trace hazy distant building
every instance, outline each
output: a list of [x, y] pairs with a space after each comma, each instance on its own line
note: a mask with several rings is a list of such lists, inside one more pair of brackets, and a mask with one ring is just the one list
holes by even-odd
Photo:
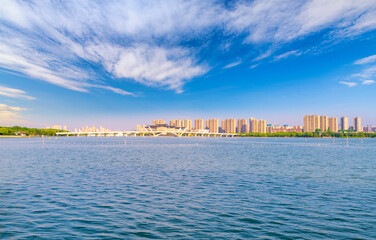
[[[100, 125], [100, 129], [99, 129], [94, 126], [91, 127], [91, 128], [87, 126], [85, 127], [80, 128], [82, 129], [78, 129], [78, 132], [111, 132], [112, 130], [104, 128], [101, 126]], [[75, 130], [77, 130], [76, 128]]]
[[182, 128], [183, 126], [183, 120], [177, 119], [175, 120], [171, 120], [170, 123], [171, 126], [178, 127]]
[[353, 127], [356, 132], [362, 132], [363, 130], [362, 126], [361, 125], [361, 118], [359, 117], [355, 117], [353, 120]]
[[218, 133], [219, 131], [219, 123], [218, 119], [210, 119], [208, 120], [209, 128], [209, 132], [214, 133]]
[[266, 132], [269, 133], [273, 133], [273, 128], [272, 124], [267, 124], [266, 128]]
[[258, 131], [258, 120], [254, 118], [250, 118], [249, 123], [250, 121], [250, 132], [252, 132], [257, 133]]
[[186, 119], [183, 121], [183, 127], [187, 129], [188, 130], [192, 130], [192, 120]]
[[165, 120], [153, 120], [153, 125], [164, 124], [165, 124]]
[[258, 125], [258, 132], [261, 133], [266, 133], [266, 121], [264, 120], [259, 120]]
[[197, 130], [203, 130], [204, 128], [203, 123], [203, 119], [195, 119], [194, 124], [195, 122], [194, 129]]
[[248, 133], [249, 131], [249, 124], [247, 123], [247, 119], [238, 119], [237, 124], [237, 133]]
[[328, 119], [328, 129], [333, 132], [338, 132], [338, 119], [336, 117], [332, 117]]
[[277, 125], [273, 126], [272, 124], [267, 124], [266, 129], [266, 133], [270, 133], [287, 132], [291, 132], [302, 133], [303, 131], [303, 127], [301, 126], [295, 126], [291, 127], [287, 125], [282, 125], [284, 126]]
[[66, 126], [65, 124], [63, 129], [62, 126], [63, 125], [54, 125], [52, 126], [46, 126], [46, 129], [51, 129], [62, 130], [66, 130]]
[[183, 120], [177, 119], [176, 121], [175, 119], [176, 127], [183, 127]]
[[340, 121], [341, 129], [342, 130], [348, 130], [349, 128], [348, 122], [348, 118], [347, 116], [343, 116], [342, 118], [341, 116], [341, 123]]
[[209, 129], [210, 122], [211, 121], [207, 120], [205, 122], [205, 128], [208, 129]]

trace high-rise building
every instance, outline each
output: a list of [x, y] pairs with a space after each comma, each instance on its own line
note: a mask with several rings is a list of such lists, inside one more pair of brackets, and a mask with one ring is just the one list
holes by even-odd
[[328, 129], [333, 132], [338, 132], [338, 119], [335, 117], [330, 117], [328, 120]]
[[264, 120], [259, 120], [258, 127], [258, 132], [261, 133], [266, 133], [266, 121]]
[[211, 121], [207, 120], [205, 122], [205, 128], [208, 129], [209, 129], [210, 122]]
[[363, 129], [361, 125], [361, 118], [359, 117], [355, 117], [353, 120], [353, 127], [356, 132], [363, 132]]
[[195, 123], [194, 128], [196, 130], [203, 130], [204, 128], [203, 123], [203, 119], [195, 119]]
[[187, 129], [188, 130], [192, 130], [192, 120], [186, 119], [183, 121], [183, 127]]
[[316, 130], [321, 128], [320, 116], [318, 115], [313, 115], [313, 125], [311, 126], [313, 129], [313, 131], [317, 131]]
[[227, 120], [223, 120], [222, 123], [221, 127], [224, 132], [229, 133], [235, 133], [236, 131], [236, 124], [235, 119], [225, 119]]
[[320, 117], [320, 130], [321, 128], [322, 132], [326, 132], [324, 131], [328, 130], [329, 127], [328, 124], [329, 126], [328, 117], [324, 115]]
[[183, 127], [184, 123], [184, 121], [179, 119], [175, 119], [177, 120], [171, 120], [170, 123], [171, 126], [179, 127]]
[[221, 120], [221, 126], [219, 130], [220, 132], [225, 133], [226, 131], [226, 121], [225, 120]]
[[237, 133], [248, 133], [249, 131], [249, 124], [247, 123], [247, 119], [238, 119], [237, 124]]
[[214, 133], [218, 133], [219, 131], [219, 123], [218, 119], [209, 119], [209, 132]]
[[185, 121], [178, 119], [176, 121], [175, 119], [176, 126], [179, 127], [183, 127], [183, 122]]
[[347, 116], [343, 116], [342, 118], [341, 116], [341, 121], [340, 126], [341, 124], [341, 130], [348, 130], [349, 128], [348, 122], [348, 118]]
[[153, 120], [153, 125], [165, 124], [165, 120]]
[[320, 116], [316, 115], [305, 115], [304, 118], [303, 123], [304, 121], [304, 127], [303, 125], [304, 132], [315, 132], [316, 130], [321, 128], [321, 120]]
[[310, 115], [305, 115], [303, 119], [303, 128], [304, 132], [309, 132], [310, 128], [309, 130], [310, 122]]
[[252, 132], [257, 133], [258, 131], [258, 120], [254, 118], [250, 118], [250, 132]]

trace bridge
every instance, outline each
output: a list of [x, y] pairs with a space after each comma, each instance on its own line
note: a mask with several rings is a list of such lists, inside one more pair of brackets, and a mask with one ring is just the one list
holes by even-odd
[[150, 129], [149, 130], [145, 129], [145, 131], [120, 131], [98, 132], [57, 132], [56, 135], [59, 136], [75, 136], [80, 137], [78, 136], [95, 137], [115, 137], [138, 136], [150, 136], [154, 137], [163, 136], [188, 137], [233, 137], [238, 134], [232, 133], [223, 133], [197, 132], [190, 132], [185, 130], [187, 129], [182, 129], [178, 131], [157, 131]]

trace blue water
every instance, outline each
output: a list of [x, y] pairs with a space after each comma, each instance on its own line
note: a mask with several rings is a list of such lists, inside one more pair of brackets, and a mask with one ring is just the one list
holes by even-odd
[[57, 139], [45, 139], [44, 145], [41, 138], [0, 139], [0, 238], [5, 239], [212, 239], [248, 239], [253, 238], [276, 239], [376, 239], [376, 139], [350, 139], [347, 147], [346, 139], [253, 138], [171, 138], [129, 137], [124, 145], [124, 138], [62, 137]]

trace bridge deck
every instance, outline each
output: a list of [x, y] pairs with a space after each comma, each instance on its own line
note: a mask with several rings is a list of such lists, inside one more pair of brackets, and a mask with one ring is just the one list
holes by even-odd
[[238, 134], [232, 133], [218, 133], [200, 132], [196, 132], [174, 131], [176, 132], [170, 131], [113, 131], [109, 132], [57, 132], [56, 135], [61, 136], [94, 136], [98, 137], [103, 136], [116, 136], [120, 137], [125, 136], [144, 136], [146, 135], [155, 137], [162, 136], [171, 135], [179, 137], [185, 136], [196, 137], [233, 137], [237, 135]]

